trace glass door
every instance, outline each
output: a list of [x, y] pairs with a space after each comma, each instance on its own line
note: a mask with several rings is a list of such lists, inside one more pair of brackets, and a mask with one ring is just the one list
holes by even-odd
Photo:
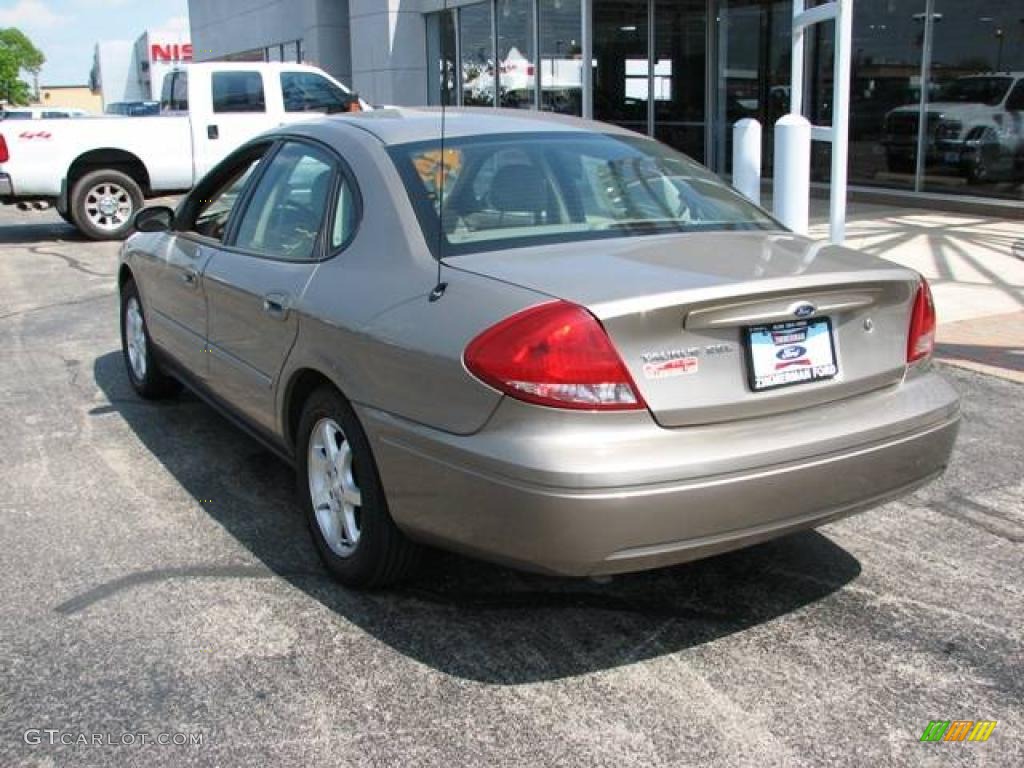
[[595, 119], [613, 123], [655, 137], [701, 161], [705, 159], [704, 137], [706, 108], [707, 0], [593, 0], [593, 48], [596, 65], [593, 78], [593, 106]]
[[649, 124], [648, 103], [649, 75], [648, 0], [593, 0], [593, 48], [596, 65], [593, 77], [593, 110], [595, 119], [615, 124], [642, 133], [648, 133]]
[[717, 49], [717, 75], [715, 127], [715, 169], [726, 174], [731, 173], [732, 127], [738, 120], [748, 117], [757, 119], [762, 124], [763, 148], [762, 174], [767, 179], [772, 171], [773, 125], [780, 117], [788, 112], [790, 98], [792, 5], [790, 0], [719, 0], [716, 34]]
[[654, 61], [653, 65], [654, 133], [656, 138], [686, 153], [700, 162], [705, 162], [705, 115], [707, 51], [707, 0], [654, 0]]

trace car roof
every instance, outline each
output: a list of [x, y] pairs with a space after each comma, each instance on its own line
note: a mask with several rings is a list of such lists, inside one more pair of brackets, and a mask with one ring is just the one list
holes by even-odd
[[[528, 110], [487, 108], [448, 108], [443, 109], [445, 138], [457, 138], [515, 133], [586, 132], [638, 136], [634, 132], [611, 125], [560, 114]], [[332, 116], [325, 120], [346, 122], [373, 135], [387, 146], [436, 139], [440, 136], [442, 111], [441, 107], [420, 107], [414, 108], [386, 107], [360, 113]]]

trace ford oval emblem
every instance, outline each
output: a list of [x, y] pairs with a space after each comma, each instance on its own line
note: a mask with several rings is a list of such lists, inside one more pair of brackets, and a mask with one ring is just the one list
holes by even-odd
[[803, 356], [807, 351], [805, 347], [798, 345], [794, 345], [783, 348], [776, 353], [777, 358], [784, 361], [794, 360]]
[[814, 314], [817, 308], [812, 303], [800, 303], [793, 310], [793, 315], [798, 318], [806, 318]]

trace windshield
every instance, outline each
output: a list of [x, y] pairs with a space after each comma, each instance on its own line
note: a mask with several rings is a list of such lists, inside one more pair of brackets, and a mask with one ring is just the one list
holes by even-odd
[[942, 88], [936, 101], [949, 102], [976, 103], [992, 106], [1000, 104], [1012, 82], [1012, 78], [1004, 77], [971, 77], [953, 81]]
[[439, 140], [392, 147], [390, 152], [403, 178], [429, 245], [441, 245], [444, 256], [519, 246], [663, 233], [718, 230], [779, 229], [780, 225], [694, 161], [650, 139], [586, 133], [521, 133], [445, 141], [443, 164]]

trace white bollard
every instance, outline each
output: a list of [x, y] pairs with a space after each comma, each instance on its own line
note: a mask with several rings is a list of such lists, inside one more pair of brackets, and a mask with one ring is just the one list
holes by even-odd
[[809, 226], [810, 167], [811, 147], [811, 127], [809, 121], [801, 115], [787, 114], [775, 123], [774, 145], [773, 214], [785, 225], [798, 234], [807, 235]]
[[762, 130], [759, 122], [751, 118], [745, 118], [736, 122], [733, 129], [733, 150], [732, 183], [735, 189], [756, 204], [760, 206], [761, 190], [761, 172]]

